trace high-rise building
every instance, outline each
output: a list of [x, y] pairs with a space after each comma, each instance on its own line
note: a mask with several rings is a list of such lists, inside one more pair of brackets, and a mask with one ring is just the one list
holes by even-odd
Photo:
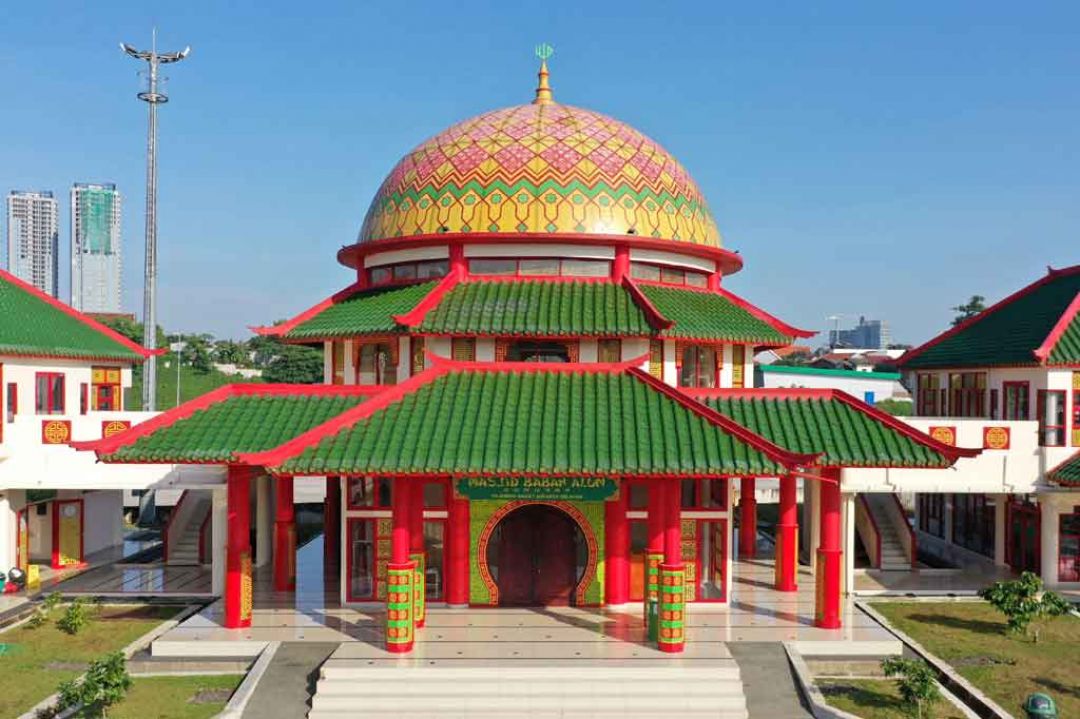
[[868, 320], [864, 317], [860, 317], [858, 325], [853, 328], [845, 330], [836, 329], [830, 332], [830, 344], [834, 347], [840, 347], [866, 349], [885, 349], [891, 341], [890, 333], [886, 322], [879, 320]]
[[11, 191], [7, 198], [7, 239], [8, 245], [7, 264], [8, 270], [21, 279], [52, 296], [56, 296], [58, 291], [58, 204], [51, 191]]
[[71, 220], [71, 306], [83, 312], [116, 313], [121, 311], [121, 197], [114, 184], [75, 183], [71, 190], [70, 216]]

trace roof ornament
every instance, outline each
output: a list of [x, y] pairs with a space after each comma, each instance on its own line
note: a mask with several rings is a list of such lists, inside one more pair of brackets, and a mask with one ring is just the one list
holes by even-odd
[[541, 65], [538, 74], [539, 82], [535, 92], [536, 92], [533, 104], [545, 105], [554, 103], [553, 96], [551, 88], [549, 84], [549, 74], [546, 62], [554, 53], [553, 47], [546, 43], [542, 43], [535, 47], [535, 56], [541, 60]]

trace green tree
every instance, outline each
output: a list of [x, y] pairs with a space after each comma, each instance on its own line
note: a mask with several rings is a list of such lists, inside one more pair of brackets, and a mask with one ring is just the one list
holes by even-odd
[[950, 309], [958, 313], [956, 317], [952, 320], [952, 325], [955, 326], [976, 315], [985, 310], [985, 297], [980, 295], [973, 295], [967, 303], [955, 306]]
[[1072, 609], [1069, 602], [1053, 592], [1044, 591], [1041, 579], [1032, 572], [1025, 571], [1015, 580], [997, 582], [979, 591], [978, 595], [1006, 616], [1008, 631], [1027, 636], [1029, 628], [1034, 624], [1033, 641], [1037, 643], [1039, 639], [1039, 630], [1041, 623], [1066, 614]]
[[263, 378], [266, 382], [275, 383], [288, 383], [315, 384], [323, 382], [323, 356], [320, 350], [298, 345], [281, 344], [277, 354], [270, 359], [263, 372]]
[[904, 658], [896, 656], [883, 659], [880, 666], [887, 677], [896, 677], [898, 690], [905, 703], [915, 710], [915, 715], [920, 718], [932, 716], [933, 707], [941, 698], [934, 671], [925, 661]]
[[59, 697], [58, 705], [61, 710], [75, 709], [73, 716], [88, 719], [99, 719], [107, 716], [108, 709], [123, 699], [131, 685], [132, 681], [126, 669], [126, 659], [122, 652], [116, 651], [92, 662], [83, 678], [64, 682], [58, 688]]

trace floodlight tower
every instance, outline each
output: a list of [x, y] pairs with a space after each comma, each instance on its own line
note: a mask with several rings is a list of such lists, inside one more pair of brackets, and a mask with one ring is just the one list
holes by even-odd
[[[156, 215], [157, 193], [157, 167], [156, 162], [157, 140], [157, 128], [156, 111], [157, 105], [168, 102], [168, 96], [158, 86], [158, 65], [178, 62], [186, 58], [190, 52], [190, 46], [179, 52], [159, 53], [156, 49], [156, 28], [153, 32], [151, 51], [140, 51], [125, 43], [120, 44], [122, 51], [136, 59], [146, 61], [149, 65], [146, 90], [137, 94], [137, 98], [149, 104], [149, 121], [147, 145], [147, 171], [145, 237], [144, 300], [143, 322], [144, 326], [143, 345], [149, 349], [156, 349], [156, 338], [157, 220]], [[152, 411], [156, 408], [156, 355], [150, 355], [145, 362], [143, 376], [143, 410]]]

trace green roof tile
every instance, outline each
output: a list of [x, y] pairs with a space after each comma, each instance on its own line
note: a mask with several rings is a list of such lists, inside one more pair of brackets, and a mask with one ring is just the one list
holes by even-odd
[[558, 282], [538, 281], [473, 281], [457, 285], [427, 314], [417, 330], [422, 332], [474, 335], [581, 336], [646, 336], [654, 333], [645, 316], [624, 287], [610, 282], [584, 281]]
[[30, 355], [63, 358], [78, 358], [112, 360], [132, 362], [142, 360], [144, 356], [90, 324], [73, 310], [67, 311], [38, 296], [6, 273], [0, 273], [0, 354]]
[[[1055, 272], [978, 315], [976, 319], [952, 334], [947, 333], [910, 352], [910, 358], [899, 360], [905, 369], [1038, 365], [1034, 351], [1040, 347], [1063, 314], [1080, 291], [1080, 265], [1069, 270]], [[1080, 363], [1080, 330], [1075, 319], [1052, 351], [1048, 361], [1052, 363]]]
[[676, 338], [718, 340], [759, 345], [786, 345], [795, 341], [793, 336], [785, 334], [721, 294], [656, 285], [640, 284], [639, 289], [663, 316], [673, 321], [674, 325], [664, 332], [665, 336]]
[[948, 467], [952, 461], [870, 414], [834, 397], [772, 398], [758, 395], [749, 397], [727, 396], [702, 399], [707, 405], [783, 448], [796, 453], [824, 453], [818, 463], [826, 466], [923, 467]]
[[425, 282], [417, 284], [371, 289], [358, 292], [329, 306], [321, 312], [301, 323], [283, 335], [286, 340], [308, 340], [403, 332], [403, 327], [394, 320], [392, 316], [403, 314], [414, 308], [435, 286], [438, 282]]
[[319, 385], [313, 385], [311, 394], [298, 389], [297, 394], [246, 394], [231, 396], [154, 431], [100, 458], [107, 462], [202, 463], [223, 463], [235, 460], [237, 454], [271, 449], [355, 406], [367, 398], [362, 395], [317, 395]]
[[1073, 455], [1047, 473], [1047, 479], [1052, 483], [1065, 486], [1080, 486], [1080, 451]]
[[773, 474], [781, 469], [765, 454], [631, 374], [566, 372], [505, 372], [461, 370], [439, 376], [347, 428], [329, 436], [272, 469], [283, 474], [452, 473], [531, 474]]

